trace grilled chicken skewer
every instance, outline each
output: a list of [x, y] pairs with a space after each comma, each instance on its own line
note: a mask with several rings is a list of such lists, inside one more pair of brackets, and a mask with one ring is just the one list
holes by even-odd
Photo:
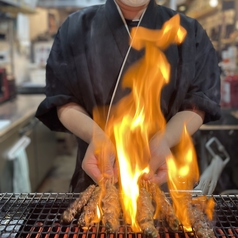
[[175, 214], [174, 210], [168, 199], [166, 197], [163, 191], [159, 188], [157, 184], [153, 183], [147, 183], [148, 190], [152, 196], [152, 198], [154, 201], [156, 205], [156, 208], [155, 217], [166, 221], [170, 229], [174, 231], [178, 231], [179, 229], [179, 221], [176, 215]]
[[93, 225], [94, 222], [97, 217], [97, 207], [99, 207], [101, 189], [100, 187], [96, 187], [94, 190], [92, 195], [88, 201], [88, 203], [84, 207], [83, 211], [80, 216], [78, 220], [78, 224], [79, 226], [88, 228]]
[[212, 228], [210, 227], [209, 222], [206, 217], [205, 215], [202, 207], [201, 204], [193, 204], [191, 200], [187, 198], [186, 202], [188, 205], [188, 212], [190, 220], [192, 226], [195, 231], [198, 238], [214, 238], [216, 237], [214, 233]]
[[137, 202], [137, 213], [136, 218], [139, 225], [144, 234], [152, 237], [155, 238], [158, 236], [158, 230], [155, 228], [154, 223], [153, 217], [154, 213], [154, 209], [150, 193], [146, 190], [146, 188], [140, 185], [139, 192], [139, 196]]
[[[121, 207], [120, 203], [118, 190], [112, 181], [106, 180], [101, 183], [99, 187], [91, 185], [83, 192], [80, 195], [64, 212], [61, 217], [61, 222], [70, 223], [84, 206], [83, 212], [79, 218], [78, 223], [79, 226], [89, 227], [93, 223], [96, 216], [96, 211], [97, 207], [101, 202], [102, 214], [102, 221], [107, 231], [112, 232], [116, 232], [119, 228], [120, 224], [119, 220], [121, 211]], [[174, 231], [179, 230], [179, 222], [175, 214], [172, 206], [164, 194], [156, 184], [142, 181], [139, 186], [139, 196], [137, 202], [138, 211], [137, 212], [136, 218], [139, 225], [144, 234], [153, 238], [157, 238], [158, 232], [154, 225], [154, 218], [155, 216], [162, 220], [165, 220], [170, 228]], [[216, 238], [205, 215], [204, 208], [200, 203], [193, 203], [192, 199], [189, 195], [184, 201], [188, 209], [188, 215], [192, 226], [198, 238]], [[152, 202], [155, 201], [156, 213]]]
[[66, 223], [70, 223], [78, 213], [79, 213], [83, 206], [85, 206], [92, 194], [96, 186], [94, 185], [90, 185], [85, 191], [81, 193], [79, 198], [78, 198], [73, 202], [70, 205], [63, 213], [61, 217], [61, 222]]
[[121, 211], [121, 207], [119, 198], [119, 194], [118, 190], [112, 181], [107, 180], [100, 186], [103, 186], [102, 191], [102, 213], [103, 211], [102, 221], [106, 228], [108, 232], [116, 232], [119, 228], [120, 225], [119, 220]]

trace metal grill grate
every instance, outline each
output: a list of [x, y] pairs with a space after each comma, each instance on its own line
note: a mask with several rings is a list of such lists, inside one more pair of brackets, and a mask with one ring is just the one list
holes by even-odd
[[[4, 194], [0, 194], [0, 237], [5, 238], [9, 237], [30, 238], [99, 238], [144, 238], [143, 233], [136, 233], [132, 232], [130, 227], [124, 223], [122, 218], [120, 221], [121, 226], [118, 232], [108, 234], [105, 232], [105, 228], [101, 223], [97, 224], [87, 231], [77, 226], [77, 219], [73, 220], [69, 225], [60, 224], [60, 217], [63, 212], [80, 194], [66, 193], [48, 193], [40, 194], [36, 193], [24, 194], [12, 194], [6, 193]], [[238, 196], [232, 195], [225, 195], [221, 196], [217, 195], [213, 197], [216, 203], [214, 214], [213, 229], [216, 236], [222, 238], [228, 237], [233, 238], [238, 237]], [[159, 238], [185, 238], [196, 237], [197, 234], [187, 233], [182, 230], [176, 233], [169, 231], [162, 221], [155, 224], [159, 231]]]

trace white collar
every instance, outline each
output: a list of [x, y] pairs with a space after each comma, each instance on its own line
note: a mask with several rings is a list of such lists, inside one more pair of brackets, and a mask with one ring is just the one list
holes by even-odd
[[[127, 24], [120, 8], [115, 0], [114, 1], [114, 2], [120, 15], [126, 29], [131, 39], [131, 35]], [[137, 27], [141, 25], [140, 24], [143, 18], [145, 12], [147, 8], [145, 8], [140, 18], [141, 19], [134, 19], [131, 21], [139, 21]]]

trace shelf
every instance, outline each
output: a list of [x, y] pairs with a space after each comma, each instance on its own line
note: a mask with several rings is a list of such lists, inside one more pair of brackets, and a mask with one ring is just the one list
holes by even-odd
[[216, 8], [207, 7], [203, 9], [204, 10], [198, 11], [197, 10], [189, 12], [185, 15], [189, 15], [188, 16], [196, 19], [200, 19], [206, 17], [215, 13], [219, 10], [216, 6]]
[[82, 8], [94, 5], [102, 4], [105, 3], [106, 0], [66, 0], [68, 1], [62, 0], [39, 0], [38, 2], [38, 6], [43, 7], [50, 8], [48, 7], [55, 8], [62, 8], [67, 7], [78, 8]]
[[0, 66], [6, 68], [7, 70], [7, 74], [10, 75], [14, 75], [13, 53], [14, 35], [14, 22], [13, 18], [4, 18], [4, 20], [1, 20], [0, 23], [0, 31], [2, 35], [5, 35], [5, 39], [1, 39], [0, 42]]
[[36, 10], [34, 10], [28, 7], [20, 6], [22, 7], [8, 6], [3, 6], [2, 8], [1, 6], [1, 11], [4, 12], [9, 13], [15, 15], [19, 14], [17, 13], [30, 14], [35, 14], [36, 12]]
[[18, 0], [0, 0], [0, 4], [3, 4], [1, 3], [8, 5], [14, 6], [18, 7], [19, 6], [19, 2], [21, 1]]
[[23, 0], [0, 0], [1, 12], [7, 13], [15, 16], [19, 13], [28, 14], [32, 14], [36, 13], [35, 6], [37, 1], [32, 1], [31, 4]]

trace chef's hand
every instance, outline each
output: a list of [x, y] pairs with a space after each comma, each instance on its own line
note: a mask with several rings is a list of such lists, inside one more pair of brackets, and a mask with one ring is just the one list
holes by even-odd
[[111, 179], [115, 181], [116, 183], [116, 178], [114, 178], [114, 171], [115, 153], [115, 149], [112, 143], [108, 137], [104, 134], [100, 132], [100, 135], [94, 136], [88, 147], [84, 158], [82, 163], [82, 167], [85, 172], [97, 183], [99, 183], [103, 178], [107, 179]]
[[101, 128], [89, 115], [85, 109], [81, 106], [72, 102], [57, 108], [58, 117], [61, 122], [67, 129], [80, 138], [89, 144], [84, 158], [82, 163], [82, 167], [87, 174], [97, 183], [104, 177], [107, 178], [113, 178], [113, 168], [115, 157], [115, 150], [112, 143], [104, 132]]
[[150, 140], [150, 150], [151, 156], [149, 166], [149, 173], [144, 175], [144, 179], [149, 181], [154, 182], [160, 185], [166, 182], [168, 174], [166, 160], [167, 156], [171, 155], [171, 151], [165, 139], [158, 133]]

